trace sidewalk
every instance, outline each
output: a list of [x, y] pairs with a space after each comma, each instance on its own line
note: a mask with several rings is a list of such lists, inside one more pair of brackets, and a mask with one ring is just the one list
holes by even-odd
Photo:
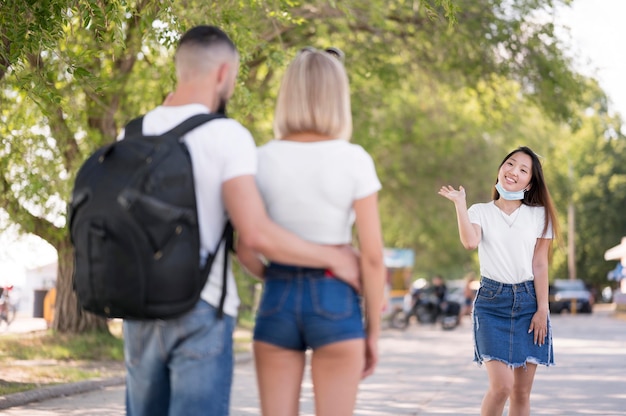
[[[0, 396], [0, 416], [7, 414], [1, 411], [13, 407], [24, 406], [33, 403], [40, 402], [61, 397], [62, 398], [100, 390], [105, 390], [108, 388], [123, 387], [125, 383], [125, 377], [112, 377], [103, 379], [87, 380], [79, 382], [62, 384], [52, 386], [48, 386], [23, 392]], [[19, 314], [8, 328], [3, 325], [0, 329], [0, 336], [12, 334], [23, 334], [40, 331], [44, 331], [48, 329], [46, 321], [42, 318], [36, 318]], [[236, 364], [240, 364], [250, 361], [252, 357], [250, 352], [242, 352], [235, 354], [235, 360]], [[236, 332], [250, 332], [245, 330], [236, 329]], [[247, 336], [245, 333], [241, 336]]]
[[[361, 383], [355, 416], [435, 416], [448, 415], [461, 416], [478, 415], [483, 394], [487, 387], [486, 371], [471, 362], [472, 350], [472, 336], [470, 321], [466, 318], [462, 326], [452, 331], [443, 331], [437, 327], [412, 324], [406, 331], [385, 330], [380, 341], [380, 362], [375, 374]], [[618, 319], [607, 308], [597, 308], [592, 315], [556, 315], [552, 317], [556, 366], [538, 368], [531, 401], [531, 415], [576, 415], [611, 416], [626, 415], [626, 320]], [[9, 416], [87, 416], [124, 416], [124, 384], [116, 384], [86, 393], [46, 400], [0, 410], [0, 415]], [[258, 400], [253, 363], [248, 353], [247, 360], [237, 362], [231, 401], [231, 416], [250, 416], [259, 414]], [[308, 370], [303, 383], [300, 415], [313, 416], [313, 395]]]
[[37, 331], [42, 331], [47, 329], [46, 321], [42, 318], [35, 318], [18, 314], [16, 318], [8, 328], [4, 323], [0, 327], [0, 336], [7, 334], [27, 333]]

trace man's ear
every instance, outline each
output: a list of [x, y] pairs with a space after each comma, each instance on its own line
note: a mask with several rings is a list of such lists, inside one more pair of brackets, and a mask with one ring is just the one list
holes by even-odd
[[217, 81], [218, 85], [221, 85], [229, 81], [229, 79], [230, 65], [226, 62], [225, 62], [221, 64], [220, 65], [217, 70]]

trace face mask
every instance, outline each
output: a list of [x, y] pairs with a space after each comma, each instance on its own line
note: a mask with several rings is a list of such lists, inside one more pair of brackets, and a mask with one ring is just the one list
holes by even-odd
[[499, 182], [494, 186], [502, 198], [506, 200], [523, 200], [525, 191], [524, 190], [511, 192], [512, 191], [507, 191], [501, 186]]

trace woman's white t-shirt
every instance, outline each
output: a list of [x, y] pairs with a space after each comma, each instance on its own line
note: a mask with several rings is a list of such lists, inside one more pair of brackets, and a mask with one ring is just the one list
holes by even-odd
[[274, 140], [258, 148], [258, 167], [256, 179], [269, 216], [279, 225], [306, 240], [321, 244], [344, 244], [352, 242], [352, 226], [355, 220], [353, 205], [354, 201], [371, 195], [382, 188], [372, 158], [361, 146], [342, 140], [337, 139], [315, 142], [297, 142], [285, 140]]
[[532, 264], [537, 238], [553, 239], [553, 231], [551, 225], [543, 234], [545, 214], [545, 207], [530, 206], [523, 204], [510, 215], [504, 213], [492, 202], [475, 204], [468, 209], [470, 222], [479, 225], [482, 231], [481, 240], [478, 247], [478, 251], [481, 275], [493, 280], [504, 283], [515, 284], [534, 279]]

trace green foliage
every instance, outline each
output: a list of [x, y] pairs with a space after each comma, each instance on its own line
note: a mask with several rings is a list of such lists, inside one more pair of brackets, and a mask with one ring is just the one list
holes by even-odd
[[[572, 204], [575, 211], [575, 235], [566, 237], [574, 239], [577, 277], [583, 279], [599, 288], [609, 283], [606, 278], [607, 272], [615, 267], [615, 262], [604, 261], [604, 252], [617, 244], [626, 233], [626, 218], [623, 214], [626, 201], [626, 167], [623, 162], [626, 157], [626, 138], [620, 131], [622, 122], [619, 116], [610, 116], [606, 110], [606, 97], [595, 83], [590, 83], [587, 95], [588, 107], [581, 109], [581, 122], [575, 132], [566, 132], [567, 137], [555, 142], [554, 155], [559, 167], [555, 170], [560, 179], [555, 198], [565, 214], [568, 204]], [[566, 264], [562, 261], [556, 273], [562, 277], [568, 276]]]
[[[382, 182], [381, 207], [386, 245], [414, 248], [418, 273], [440, 273], [456, 278], [476, 268], [476, 254], [464, 251], [458, 241], [453, 207], [436, 193], [442, 184], [465, 185], [470, 203], [489, 199], [500, 158], [513, 148], [526, 143], [545, 157], [546, 174], [563, 218], [570, 196], [580, 205], [579, 252], [580, 273], [599, 275], [603, 265], [598, 253], [609, 238], [609, 247], [619, 241], [624, 180], [617, 156], [623, 157], [623, 140], [616, 121], [601, 113], [606, 103], [601, 93], [572, 70], [548, 13], [557, 1], [547, 0], [386, 0], [306, 1], [296, 0], [202, 1], [48, 0], [38, 1], [6, 0], [0, 4], [0, 187], [4, 196], [0, 205], [25, 232], [33, 232], [65, 251], [69, 246], [64, 225], [66, 205], [75, 171], [94, 149], [115, 139], [125, 121], [158, 105], [175, 86], [172, 55], [179, 34], [197, 24], [217, 24], [233, 37], [242, 57], [239, 83], [228, 112], [251, 130], [259, 145], [271, 139], [274, 102], [284, 67], [302, 46], [337, 46], [346, 52], [346, 65], [351, 79], [354, 121], [354, 140], [373, 154]], [[253, 280], [243, 279], [239, 289], [246, 305], [252, 302]], [[556, 251], [555, 266], [560, 271], [566, 262], [563, 252]], [[61, 279], [70, 279], [71, 265], [63, 264]], [[569, 160], [575, 171], [576, 181], [567, 180]], [[594, 116], [584, 115], [587, 107], [595, 108]], [[590, 214], [596, 209], [603, 213], [601, 218]], [[603, 204], [595, 201], [604, 194]]]

